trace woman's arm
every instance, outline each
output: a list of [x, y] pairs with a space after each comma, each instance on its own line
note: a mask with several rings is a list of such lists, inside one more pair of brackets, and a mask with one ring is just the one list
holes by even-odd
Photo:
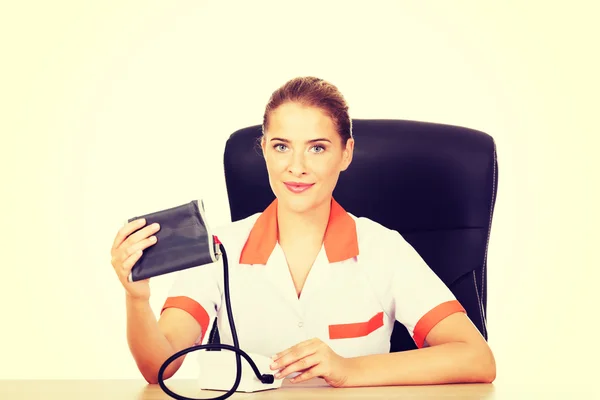
[[[127, 297], [126, 303], [127, 317], [127, 337], [130, 350], [139, 370], [147, 382], [153, 384], [158, 383], [158, 372], [164, 361], [175, 353], [187, 347], [192, 346], [201, 333], [200, 326], [193, 317], [183, 310], [172, 308], [165, 310], [158, 321], [155, 316], [148, 301], [137, 301]], [[165, 371], [163, 378], [165, 380], [174, 375], [184, 361], [185, 355], [172, 362]]]
[[464, 313], [454, 313], [444, 319], [434, 326], [425, 339], [429, 347], [394, 353], [364, 356], [346, 359], [347, 372], [344, 387], [367, 386], [416, 385], [454, 383], [492, 383], [496, 376], [496, 368], [494, 356], [486, 341]]

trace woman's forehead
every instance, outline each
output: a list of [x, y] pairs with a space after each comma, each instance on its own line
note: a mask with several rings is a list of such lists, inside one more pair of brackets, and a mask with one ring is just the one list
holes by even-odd
[[320, 109], [313, 107], [300, 105], [295, 103], [288, 103], [279, 107], [271, 113], [266, 133], [269, 139], [276, 137], [290, 141], [299, 141], [303, 142], [320, 139], [324, 139], [333, 140], [337, 134], [336, 128], [332, 119]]

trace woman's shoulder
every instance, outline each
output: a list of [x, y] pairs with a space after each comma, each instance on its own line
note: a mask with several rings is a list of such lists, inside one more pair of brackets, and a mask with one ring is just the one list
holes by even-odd
[[349, 214], [355, 222], [356, 226], [356, 230], [359, 241], [372, 242], [384, 242], [402, 239], [402, 235], [396, 230], [389, 228], [382, 224], [376, 221], [366, 217], [358, 217], [352, 214]]
[[246, 217], [239, 220], [218, 224], [213, 227], [211, 233], [224, 243], [239, 240], [245, 240], [248, 236], [257, 219], [262, 213], [259, 212]]
[[399, 256], [415, 250], [412, 247], [401, 233], [367, 217], [357, 217], [350, 214], [355, 221], [359, 248], [361, 253], [370, 257], [380, 258], [394, 255]]

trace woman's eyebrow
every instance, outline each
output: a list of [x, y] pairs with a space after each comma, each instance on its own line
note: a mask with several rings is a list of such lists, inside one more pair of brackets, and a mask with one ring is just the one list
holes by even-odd
[[[331, 144], [331, 141], [329, 139], [325, 138], [315, 138], [317, 139], [312, 139], [305, 142], [307, 143], [311, 143], [323, 141], [330, 142]], [[270, 140], [272, 141], [280, 141], [286, 143], [290, 143], [290, 140], [282, 138], [275, 137]]]

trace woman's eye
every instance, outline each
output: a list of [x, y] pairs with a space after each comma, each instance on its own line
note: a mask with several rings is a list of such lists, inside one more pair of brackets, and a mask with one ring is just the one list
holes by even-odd
[[[276, 151], [281, 152], [287, 150], [287, 146], [284, 144], [275, 144], [273, 147]], [[312, 147], [312, 151], [316, 153], [320, 153], [324, 151], [325, 151], [325, 147], [320, 145], [316, 145]]]

